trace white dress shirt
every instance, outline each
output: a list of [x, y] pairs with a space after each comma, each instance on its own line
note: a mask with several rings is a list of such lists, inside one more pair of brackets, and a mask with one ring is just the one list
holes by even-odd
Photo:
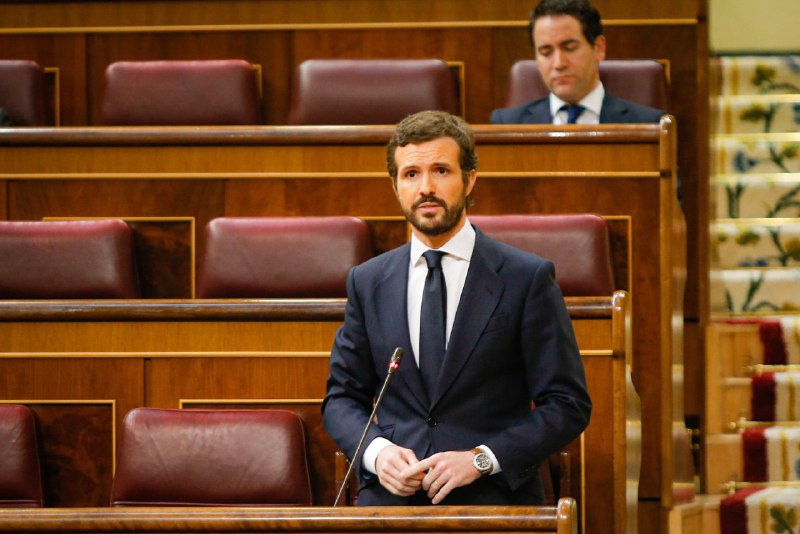
[[[605, 94], [604, 88], [601, 81], [595, 88], [577, 103], [585, 108], [577, 119], [575, 124], [599, 124], [602, 105]], [[549, 103], [554, 125], [560, 125], [567, 124], [567, 111], [561, 108], [568, 104], [551, 92], [549, 96]]]
[[[438, 250], [446, 252], [441, 261], [446, 287], [447, 306], [446, 329], [446, 345], [449, 340], [456, 313], [465, 282], [475, 244], [476, 233], [467, 219], [462, 229]], [[419, 367], [419, 343], [421, 308], [425, 280], [428, 272], [427, 264], [422, 254], [430, 249], [412, 233], [410, 245], [409, 277], [407, 295], [407, 313], [410, 339], [416, 363]], [[363, 457], [363, 467], [372, 473], [376, 473], [375, 462], [379, 452], [393, 443], [384, 438], [375, 438], [365, 450]], [[501, 471], [498, 460], [487, 446], [479, 445], [493, 460], [493, 474]]]

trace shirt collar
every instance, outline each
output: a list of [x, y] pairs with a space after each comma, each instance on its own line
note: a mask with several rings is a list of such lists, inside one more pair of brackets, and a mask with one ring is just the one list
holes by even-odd
[[[467, 261], [470, 260], [475, 246], [476, 234], [474, 229], [467, 218], [463, 227], [448, 241], [443, 246], [438, 249], [448, 254]], [[416, 235], [412, 233], [411, 238], [411, 246], [410, 257], [411, 265], [415, 265], [420, 259], [423, 253], [429, 249], [428, 245], [423, 244]]]
[[[605, 91], [602, 82], [599, 82], [597, 86], [581, 100], [578, 103], [599, 117], [601, 112], [603, 100], [605, 95]], [[556, 117], [562, 106], [568, 104], [551, 92], [549, 95], [549, 101], [551, 117]]]

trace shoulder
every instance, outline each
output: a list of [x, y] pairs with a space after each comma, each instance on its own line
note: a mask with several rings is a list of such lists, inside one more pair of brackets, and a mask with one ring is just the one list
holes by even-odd
[[548, 98], [544, 97], [518, 106], [506, 108], [499, 108], [494, 110], [491, 115], [491, 124], [539, 124], [551, 122], [549, 111]]
[[368, 260], [356, 266], [351, 269], [351, 277], [362, 281], [370, 278], [381, 277], [399, 268], [407, 267], [410, 250], [410, 244], [406, 243], [401, 246], [383, 253]]
[[606, 123], [651, 123], [660, 121], [660, 117], [666, 113], [665, 111], [618, 98], [606, 93], [603, 103], [603, 108], [601, 111], [601, 122]]

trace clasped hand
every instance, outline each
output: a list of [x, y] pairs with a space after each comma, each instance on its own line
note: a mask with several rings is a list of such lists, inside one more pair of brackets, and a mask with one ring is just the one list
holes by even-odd
[[453, 489], [470, 484], [479, 478], [480, 474], [473, 465], [473, 453], [469, 451], [450, 451], [435, 454], [421, 461], [417, 459], [413, 451], [396, 445], [391, 445], [381, 450], [376, 459], [376, 469], [381, 485], [394, 495], [409, 496], [421, 489], [426, 491], [433, 504], [439, 504]]

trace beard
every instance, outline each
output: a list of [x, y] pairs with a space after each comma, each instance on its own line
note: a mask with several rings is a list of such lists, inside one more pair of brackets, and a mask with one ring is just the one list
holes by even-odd
[[[466, 198], [463, 194], [457, 203], [449, 207], [444, 200], [434, 196], [428, 196], [420, 198], [412, 205], [410, 209], [403, 207], [402, 210], [405, 217], [412, 226], [424, 235], [433, 236], [443, 235], [453, 229], [460, 221], [465, 210], [466, 204]], [[439, 204], [443, 209], [443, 213], [439, 216], [427, 216], [418, 214], [416, 210], [421, 204], [426, 202]]]

